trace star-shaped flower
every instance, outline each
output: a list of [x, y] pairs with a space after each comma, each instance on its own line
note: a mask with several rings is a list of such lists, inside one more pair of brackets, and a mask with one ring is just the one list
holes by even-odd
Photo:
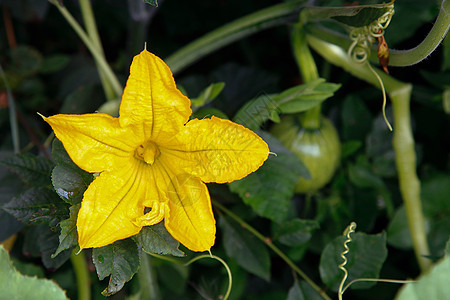
[[225, 183], [240, 179], [259, 168], [267, 158], [269, 150], [267, 144], [251, 130], [233, 122], [215, 117], [199, 120], [189, 120], [191, 113], [190, 100], [178, 90], [169, 67], [159, 58], [145, 50], [134, 58], [122, 99], [118, 118], [102, 113], [75, 115], [60, 114], [43, 119], [54, 129], [56, 137], [60, 139], [72, 160], [85, 171], [99, 174], [90, 185], [84, 194], [77, 221], [80, 248], [101, 247], [139, 233], [142, 227], [156, 224], [164, 219], [166, 228], [173, 237], [192, 251], [203, 251], [211, 249], [215, 239], [215, 223], [209, 194], [205, 182]]

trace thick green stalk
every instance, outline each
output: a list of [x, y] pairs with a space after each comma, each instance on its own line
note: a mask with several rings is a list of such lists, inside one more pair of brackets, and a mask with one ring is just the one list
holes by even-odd
[[[383, 82], [386, 90], [390, 97], [393, 103], [394, 119], [395, 124], [393, 142], [396, 155], [396, 162], [399, 175], [399, 181], [400, 189], [406, 209], [409, 227], [414, 249], [418, 263], [422, 271], [429, 269], [429, 263], [421, 256], [429, 254], [426, 236], [424, 219], [420, 199], [420, 184], [416, 172], [416, 158], [414, 150], [414, 141], [411, 128], [409, 112], [409, 104], [411, 85], [399, 81], [379, 70], [373, 70], [379, 75]], [[329, 62], [341, 67], [356, 77], [366, 81], [376, 87], [380, 87], [378, 80], [369, 68], [368, 63], [358, 64], [353, 61], [342, 48], [319, 39], [313, 36], [307, 35], [307, 40], [311, 47]]]
[[438, 46], [448, 33], [450, 22], [450, 0], [442, 0], [441, 6], [439, 14], [432, 28], [425, 39], [416, 47], [408, 50], [390, 50], [389, 65], [392, 66], [409, 66], [420, 62], [430, 55]]
[[[292, 26], [291, 37], [291, 42], [294, 56], [302, 78], [305, 83], [310, 82], [318, 78], [319, 78], [317, 67], [306, 40], [306, 34], [301, 24], [296, 24]], [[320, 129], [321, 111], [321, 104], [320, 104], [308, 110], [301, 115], [300, 122], [303, 128], [314, 129]]]
[[138, 272], [138, 278], [140, 286], [140, 300], [157, 300], [161, 299], [161, 298], [155, 272], [152, 266], [152, 259], [147, 253], [143, 252], [141, 259], [141, 265]]
[[431, 261], [426, 256], [430, 254], [427, 241], [425, 228], [425, 220], [422, 211], [422, 206], [420, 196], [420, 182], [416, 173], [416, 155], [410, 117], [410, 102], [412, 86], [406, 84], [403, 88], [395, 90], [389, 93], [392, 102], [395, 125], [393, 144], [396, 156], [396, 163], [398, 174], [401, 193], [403, 197], [410, 231], [416, 258], [422, 271], [428, 270], [431, 265]]
[[[411, 49], [405, 50], [400, 50], [390, 49], [389, 62], [389, 66], [408, 66], [416, 64], [420, 62], [430, 55], [439, 45], [446, 36], [448, 32], [450, 24], [450, 0], [443, 0], [441, 4], [440, 11], [436, 20], [431, 30], [422, 42], [417, 46]], [[330, 30], [316, 23], [309, 23], [304, 26], [308, 33], [328, 42], [339, 46], [346, 49], [350, 46], [351, 42], [348, 36], [345, 36], [340, 33]], [[378, 61], [377, 54], [377, 49], [375, 45], [371, 52], [371, 61]]]
[[[93, 44], [97, 49], [98, 53], [105, 59], [104, 51], [102, 45], [100, 37], [98, 33], [97, 27], [90, 0], [79, 0], [80, 7], [83, 19], [85, 25], [86, 31]], [[107, 100], [111, 100], [119, 97], [122, 95], [116, 95], [110, 81], [108, 79], [103, 69], [99, 67], [98, 62], [96, 62], [102, 84], [105, 94]]]
[[78, 294], [78, 300], [90, 300], [91, 298], [90, 281], [88, 269], [84, 253], [82, 252], [78, 254], [75, 248], [72, 252], [70, 257], [76, 277], [77, 286]]
[[264, 236], [238, 216], [226, 208], [218, 202], [214, 200], [212, 200], [213, 205], [240, 224], [244, 228], [264, 243], [272, 250], [281, 258], [298, 274], [324, 299], [331, 300], [331, 298], [311, 279], [285, 254], [277, 247], [272, 243], [272, 241]]
[[[58, 0], [48, 0], [57, 7], [60, 12], [69, 24], [82, 40], [93, 56], [100, 69], [102, 69], [105, 75], [109, 81], [116, 95], [122, 95], [123, 91], [122, 87], [116, 76], [105, 59], [98, 51], [98, 49], [79, 24], [65, 7], [60, 4]], [[107, 100], [113, 100], [112, 98]]]
[[164, 60], [169, 66], [174, 74], [182, 70], [198, 60], [214, 51], [230, 44], [249, 35], [265, 29], [279, 25], [288, 23], [297, 19], [299, 11], [306, 1], [304, 0], [298, 0], [276, 5], [270, 7], [240, 18], [217, 29], [195, 40]]

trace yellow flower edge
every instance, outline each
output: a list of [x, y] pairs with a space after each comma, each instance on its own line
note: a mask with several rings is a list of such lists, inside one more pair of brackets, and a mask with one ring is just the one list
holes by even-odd
[[122, 99], [118, 118], [102, 113], [78, 115], [58, 114], [44, 119], [52, 128], [73, 161], [85, 171], [99, 174], [89, 186], [84, 194], [77, 220], [78, 242], [81, 249], [104, 246], [139, 233], [143, 226], [155, 225], [164, 219], [167, 230], [178, 241], [192, 251], [207, 251], [214, 245], [216, 227], [209, 194], [205, 182], [225, 183], [240, 179], [257, 170], [268, 157], [269, 149], [266, 143], [255, 133], [241, 125], [216, 117], [200, 120], [189, 120], [191, 113], [190, 100], [178, 90], [169, 67], [158, 57], [145, 50], [133, 59], [128, 79]]

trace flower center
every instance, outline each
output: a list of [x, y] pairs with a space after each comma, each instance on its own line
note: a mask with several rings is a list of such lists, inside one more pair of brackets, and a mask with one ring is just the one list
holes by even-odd
[[160, 154], [160, 152], [157, 146], [154, 142], [150, 141], [146, 141], [145, 143], [141, 145], [136, 148], [135, 153], [137, 157], [143, 160], [148, 164], [153, 164], [155, 160]]

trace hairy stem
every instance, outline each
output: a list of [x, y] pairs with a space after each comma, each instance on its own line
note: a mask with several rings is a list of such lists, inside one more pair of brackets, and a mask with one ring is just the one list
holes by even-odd
[[[122, 87], [116, 76], [106, 61], [104, 57], [99, 52], [97, 48], [93, 42], [79, 24], [65, 7], [61, 5], [58, 0], [48, 0], [57, 7], [60, 12], [69, 24], [82, 40], [93, 56], [95, 60], [98, 65], [99, 69], [102, 69], [106, 77], [110, 83], [116, 95], [122, 95], [123, 91]], [[111, 98], [107, 100], [112, 100]]]
[[425, 39], [416, 47], [408, 50], [390, 50], [389, 65], [394, 66], [407, 66], [416, 64], [428, 57], [438, 46], [447, 34], [450, 24], [450, 0], [442, 0], [441, 6], [439, 14], [432, 28]]
[[393, 140], [393, 144], [396, 156], [396, 164], [398, 173], [400, 188], [403, 198], [405, 207], [414, 250], [417, 260], [422, 271], [428, 270], [432, 263], [428, 258], [424, 257], [430, 254], [427, 241], [425, 228], [425, 220], [422, 211], [422, 206], [420, 196], [420, 182], [416, 173], [416, 155], [414, 147], [414, 140], [411, 127], [410, 112], [410, 101], [412, 86], [407, 85], [402, 88], [389, 93], [393, 106], [393, 111], [395, 123], [395, 128]]
[[91, 298], [90, 281], [88, 269], [84, 254], [83, 252], [77, 254], [77, 252], [74, 248], [70, 257], [76, 277], [78, 294], [78, 300], [90, 300]]
[[331, 300], [331, 298], [311, 279], [291, 260], [277, 247], [273, 244], [271, 240], [265, 237], [255, 229], [243, 220], [238, 216], [226, 208], [218, 202], [214, 200], [212, 200], [213, 205], [240, 224], [244, 228], [247, 230], [264, 243], [272, 250], [281, 258], [314, 289], [323, 299]]
[[394, 133], [393, 142], [396, 155], [396, 163], [399, 174], [399, 183], [402, 196], [406, 209], [409, 227], [414, 249], [418, 263], [422, 271], [428, 270], [430, 263], [421, 255], [428, 255], [429, 253], [425, 230], [425, 224], [420, 199], [420, 182], [416, 173], [416, 159], [414, 147], [414, 141], [410, 121], [409, 100], [410, 102], [411, 85], [401, 82], [377, 69], [370, 70], [368, 63], [358, 64], [352, 61], [344, 50], [336, 45], [330, 44], [313, 36], [308, 35], [307, 39], [312, 48], [325, 58], [329, 62], [341, 67], [352, 74], [356, 77], [366, 81], [376, 87], [380, 87], [377, 79], [372, 72], [376, 72], [383, 82], [386, 90], [392, 101], [394, 114]]
[[[87, 33], [93, 44], [97, 48], [97, 52], [105, 59], [104, 51], [102, 45], [100, 37], [98, 33], [97, 27], [90, 0], [79, 0], [79, 2], [83, 19]], [[120, 93], [118, 96], [115, 92], [103, 69], [99, 67], [97, 60], [96, 63], [99, 74], [105, 94], [107, 100], [111, 100], [120, 97]]]
[[297, 19], [300, 9], [307, 2], [304, 0], [297, 0], [284, 3], [278, 4], [243, 17], [225, 25], [201, 37], [182, 48], [177, 51], [165, 60], [174, 74], [182, 70], [203, 57], [215, 51], [236, 41], [259, 31], [272, 27], [288, 23]]
[[[422, 61], [432, 53], [446, 36], [448, 32], [450, 24], [450, 0], [443, 0], [441, 4], [440, 11], [436, 20], [431, 30], [422, 42], [417, 46], [411, 49], [405, 50], [400, 50], [390, 49], [389, 62], [389, 66], [408, 66], [416, 64]], [[324, 27], [316, 23], [309, 23], [305, 25], [306, 30], [309, 34], [328, 42], [339, 46], [347, 50], [351, 43], [351, 42], [348, 36], [344, 36], [343, 34]], [[370, 57], [373, 62], [378, 61], [377, 54], [377, 48], [373, 46]]]

